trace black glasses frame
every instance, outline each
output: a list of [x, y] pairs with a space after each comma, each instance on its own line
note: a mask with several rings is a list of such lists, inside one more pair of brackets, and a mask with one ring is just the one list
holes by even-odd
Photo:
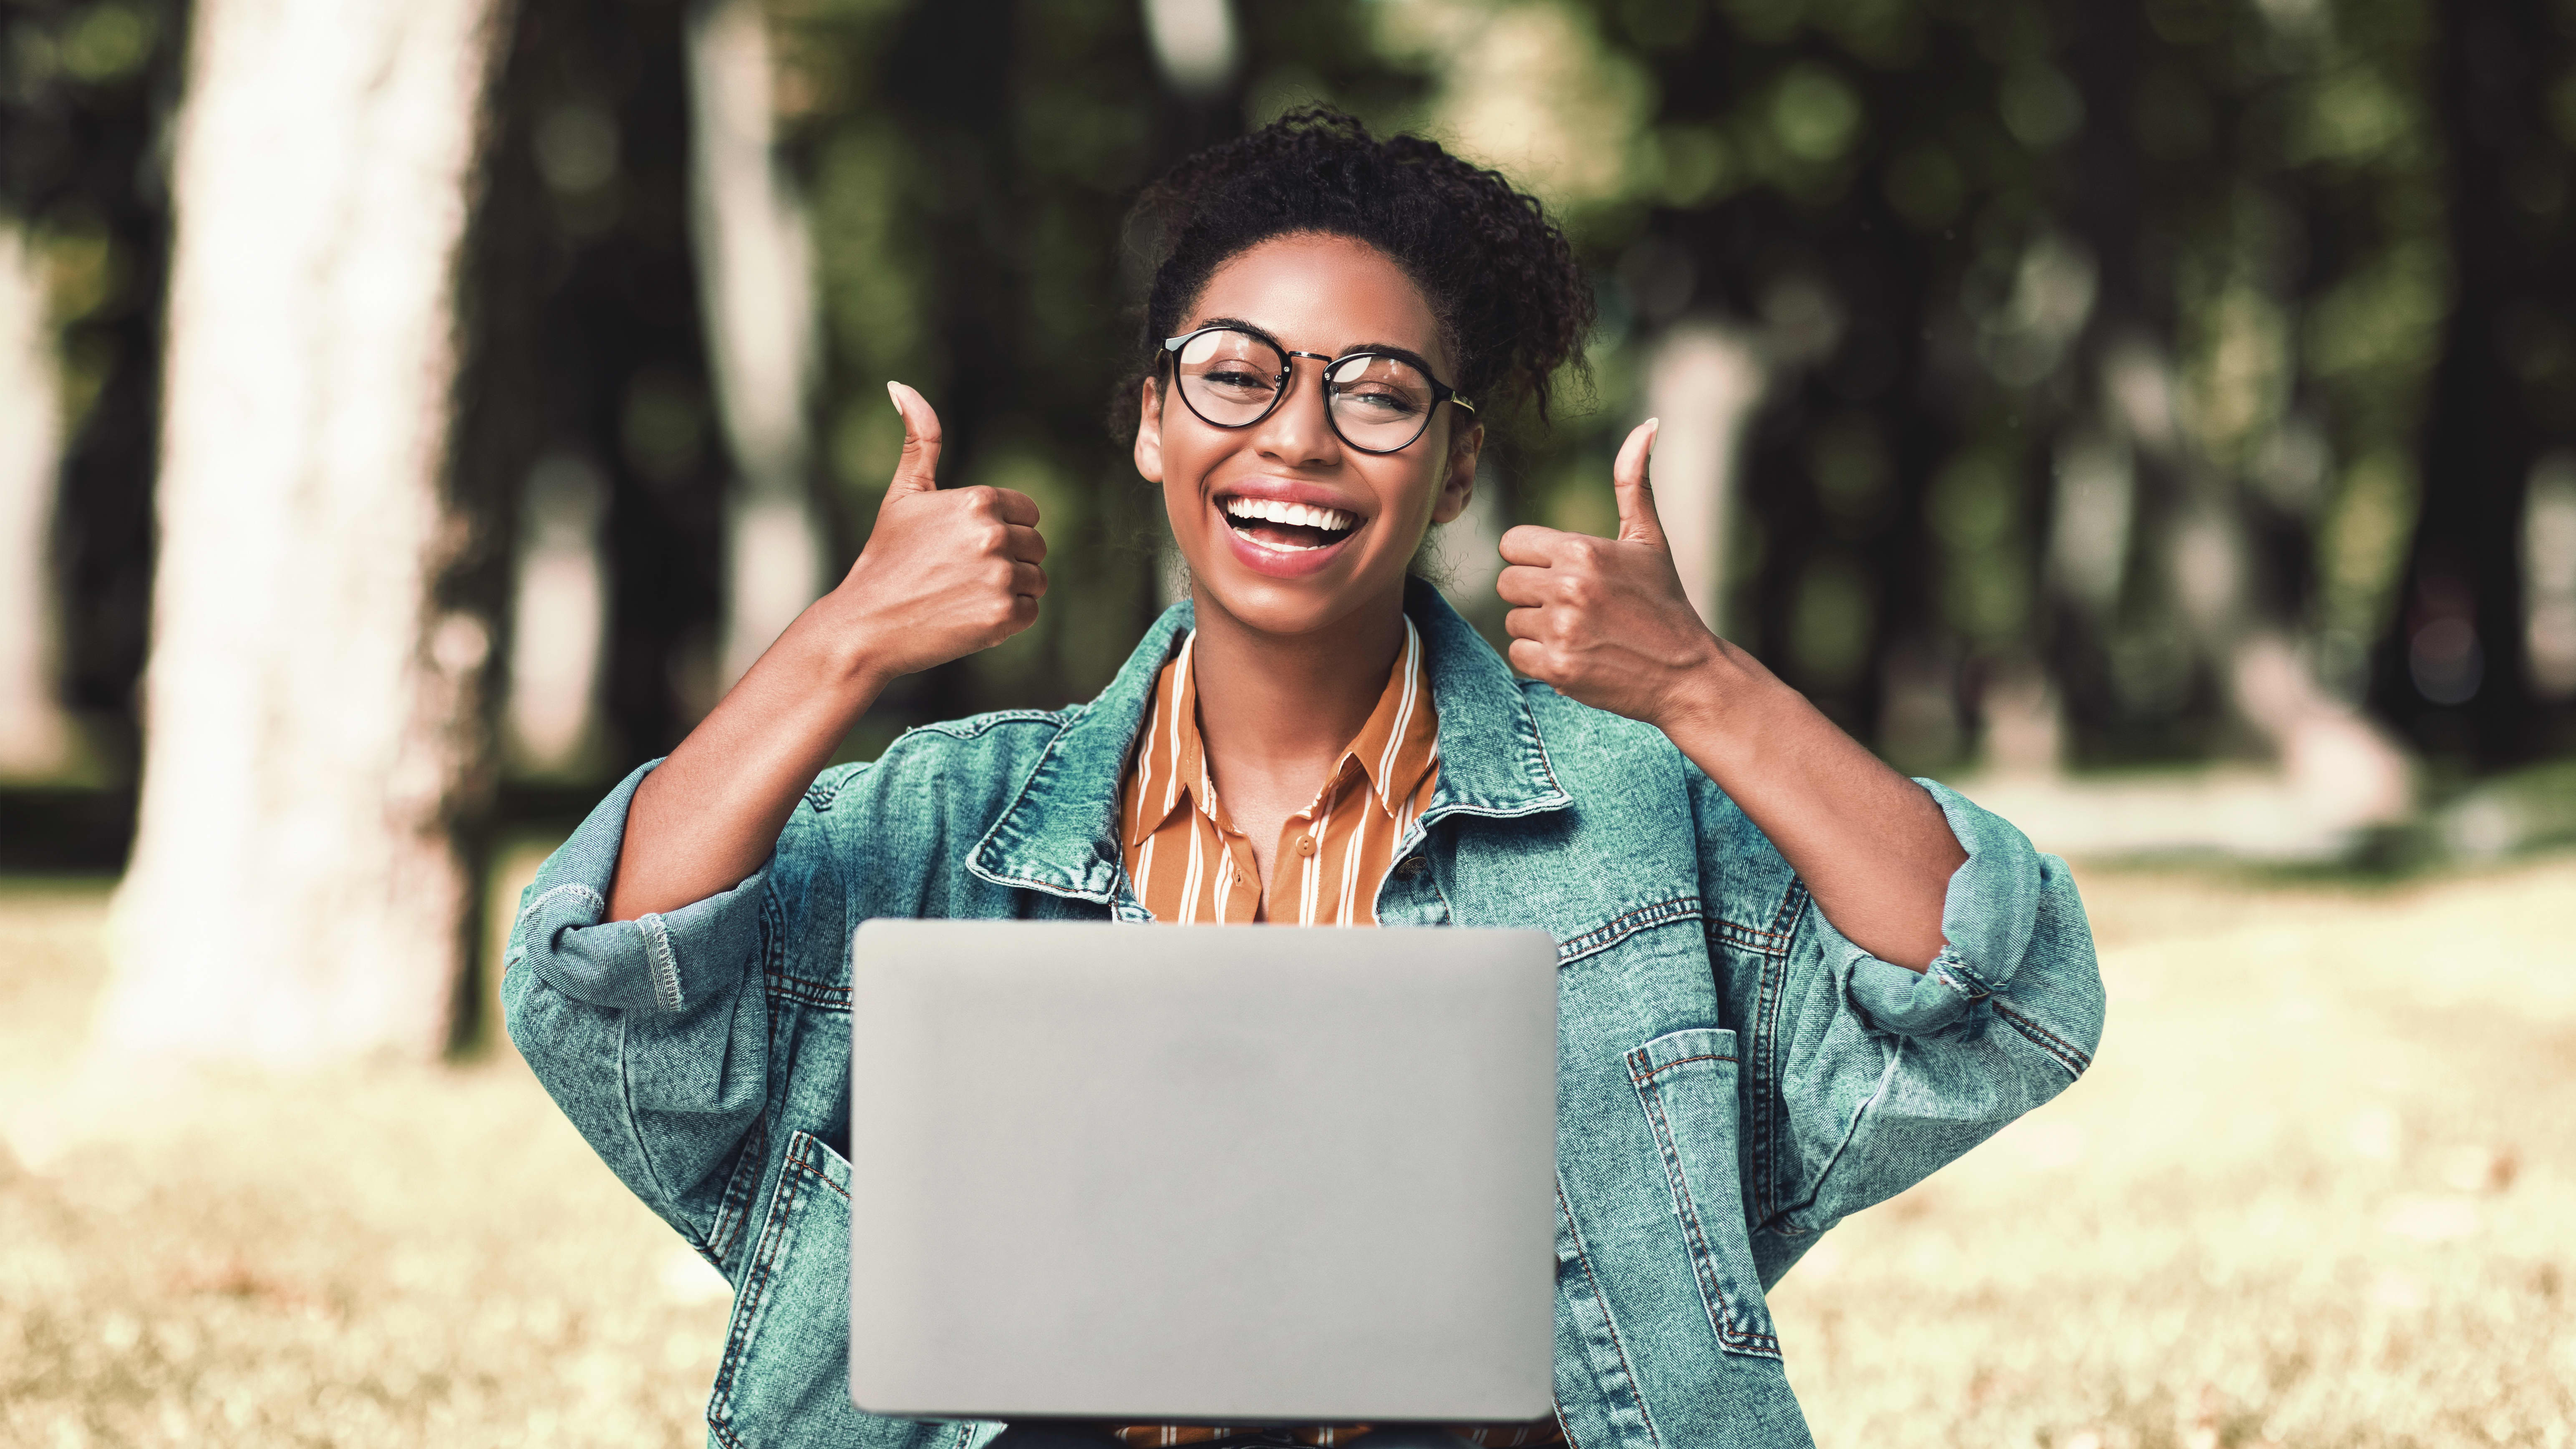
[[[1417, 358], [1378, 349], [1362, 349], [1335, 357], [1287, 348], [1270, 337], [1238, 324], [1215, 324], [1163, 340], [1159, 362], [1175, 362], [1180, 350], [1195, 337], [1214, 332], [1230, 332], [1252, 337], [1279, 352], [1285, 361], [1282, 370], [1271, 379], [1272, 395], [1269, 403], [1257, 416], [1234, 424], [1210, 418], [1189, 399], [1187, 390], [1179, 386], [1175, 370], [1173, 391], [1196, 417], [1212, 426], [1231, 430], [1256, 426], [1273, 414], [1289, 392], [1294, 360], [1305, 357], [1323, 363], [1325, 377], [1324, 412], [1329, 427], [1343, 444], [1363, 453], [1385, 455], [1401, 452], [1421, 439], [1441, 403], [1450, 403], [1474, 416], [1476, 407], [1436, 376]], [[1330, 376], [1340, 365], [1361, 358], [1384, 358], [1417, 368], [1432, 387], [1433, 400], [1415, 434], [1396, 447], [1380, 448], [1359, 444], [1348, 437], [1340, 427], [1331, 405]]]

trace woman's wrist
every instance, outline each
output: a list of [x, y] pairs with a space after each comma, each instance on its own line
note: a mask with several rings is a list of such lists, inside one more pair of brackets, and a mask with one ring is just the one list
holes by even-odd
[[1812, 706], [1746, 651], [1721, 638], [1713, 638], [1714, 648], [1708, 660], [1685, 673], [1655, 723], [1705, 772], [1720, 783], [1743, 768], [1763, 741], [1774, 738], [1793, 715], [1812, 713]]
[[853, 717], [865, 711], [904, 670], [885, 650], [887, 631], [872, 626], [865, 614], [837, 591], [811, 605], [790, 626], [779, 642], [789, 655], [784, 661], [807, 688], [819, 688], [848, 706]]

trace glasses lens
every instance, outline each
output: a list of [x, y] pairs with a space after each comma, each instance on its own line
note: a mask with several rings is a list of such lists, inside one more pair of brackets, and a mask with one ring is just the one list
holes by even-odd
[[1326, 379], [1332, 414], [1342, 436], [1356, 447], [1392, 452], [1409, 444], [1423, 432], [1436, 401], [1431, 380], [1419, 367], [1399, 359], [1362, 353], [1339, 361], [1329, 372]]
[[1270, 406], [1287, 361], [1272, 344], [1246, 333], [1227, 329], [1214, 329], [1194, 334], [1179, 350], [1175, 360], [1177, 384], [1190, 407], [1211, 423], [1235, 427], [1257, 420]]

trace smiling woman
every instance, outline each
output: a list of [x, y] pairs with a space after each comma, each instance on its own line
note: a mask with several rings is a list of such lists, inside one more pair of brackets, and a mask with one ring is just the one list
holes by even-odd
[[[1747, 654], [1708, 632], [1684, 595], [1650, 493], [1651, 419], [1628, 438], [1610, 477], [1621, 528], [1610, 540], [1524, 527], [1502, 539], [1510, 666], [1407, 569], [1428, 530], [1468, 505], [1490, 410], [1546, 401], [1590, 326], [1589, 286], [1536, 201], [1419, 137], [1375, 138], [1347, 116], [1308, 110], [1185, 162], [1141, 203], [1159, 252], [1130, 384], [1137, 471], [1160, 488], [1191, 593], [1151, 629], [1105, 694], [1075, 710], [1007, 712], [913, 731], [872, 764], [815, 771], [890, 679], [987, 647], [1031, 624], [1047, 589], [1037, 505], [1010, 490], [937, 487], [940, 423], [925, 398], [890, 384], [907, 442], [866, 550], [670, 756], [623, 782], [528, 889], [504, 987], [513, 1040], [613, 1168], [738, 1286], [737, 1324], [709, 1415], [725, 1443], [842, 1442], [964, 1449], [1066, 1442], [1804, 1445], [1764, 1293], [1842, 1215], [1904, 1189], [2080, 1074], [2100, 1034], [2101, 994], [2081, 905], [2061, 865], [1964, 798], [1890, 772]], [[937, 1424], [864, 1415], [839, 1386], [852, 1301], [835, 1205], [871, 1167], [844, 1161], [851, 929], [879, 916], [1545, 928], [1559, 944], [1558, 1350], [1551, 1420], [1371, 1432], [1367, 1425]], [[1262, 1312], [1212, 1282], [1199, 1312]]]

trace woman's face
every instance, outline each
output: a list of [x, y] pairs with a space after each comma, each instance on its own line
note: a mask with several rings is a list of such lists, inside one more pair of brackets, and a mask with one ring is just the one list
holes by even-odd
[[[1134, 459], [1143, 477], [1161, 485], [1175, 539], [1191, 570], [1201, 611], [1213, 607], [1258, 632], [1296, 636], [1328, 628], [1364, 610], [1398, 608], [1407, 567], [1429, 526], [1455, 518], [1469, 500], [1483, 430], [1452, 404], [1437, 406], [1423, 435], [1395, 453], [1371, 454], [1346, 445], [1327, 422], [1321, 361], [1295, 357], [1286, 397], [1260, 422], [1242, 428], [1215, 427], [1165, 391], [1171, 368], [1146, 385]], [[1456, 381], [1431, 308], [1419, 289], [1382, 252], [1350, 239], [1309, 234], [1276, 238], [1239, 254], [1214, 272], [1181, 332], [1224, 322], [1248, 325], [1290, 350], [1332, 358], [1370, 347], [1399, 349], [1422, 358], [1442, 382]], [[1286, 512], [1303, 523], [1258, 516]]]

